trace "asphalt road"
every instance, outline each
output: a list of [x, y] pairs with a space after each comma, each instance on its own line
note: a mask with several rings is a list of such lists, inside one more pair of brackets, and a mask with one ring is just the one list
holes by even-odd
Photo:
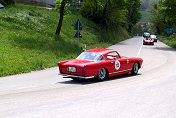
[[138, 75], [134, 76], [128, 75], [124, 75], [111, 78], [108, 81], [98, 82], [92, 80], [88, 80], [81, 82], [76, 82], [68, 78], [63, 78], [58, 75], [58, 69], [57, 67], [40, 71], [24, 74], [0, 78], [0, 118], [176, 118], [176, 51], [160, 42], [154, 44], [154, 46], [142, 45], [142, 37], [135, 37], [110, 47], [109, 48], [117, 49], [122, 56], [139, 57], [143, 58], [144, 61], [143, 66], [140, 70]]

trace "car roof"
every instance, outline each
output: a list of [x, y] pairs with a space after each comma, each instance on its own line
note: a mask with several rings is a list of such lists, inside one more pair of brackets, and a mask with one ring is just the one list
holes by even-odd
[[116, 50], [104, 48], [98, 48], [96, 49], [92, 49], [84, 51], [87, 52], [93, 52], [97, 53], [104, 54], [111, 52], [118, 52]]

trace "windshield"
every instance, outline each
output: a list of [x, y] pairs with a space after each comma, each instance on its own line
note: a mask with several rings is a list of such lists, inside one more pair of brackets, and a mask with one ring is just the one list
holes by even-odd
[[98, 53], [88, 52], [84, 52], [80, 54], [76, 59], [90, 60], [97, 61], [105, 60], [105, 59], [102, 55]]

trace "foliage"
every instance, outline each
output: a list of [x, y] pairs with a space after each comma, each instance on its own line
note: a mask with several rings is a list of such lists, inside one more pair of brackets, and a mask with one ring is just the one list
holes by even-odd
[[124, 0], [111, 0], [108, 6], [109, 6], [107, 10], [107, 12], [105, 16], [105, 20], [106, 24], [110, 26], [111, 27], [115, 26], [114, 25], [116, 26], [120, 24], [125, 24], [126, 20], [126, 15], [128, 11], [127, 10], [125, 5], [126, 5]]
[[15, 4], [15, 0], [0, 0], [0, 4], [1, 3], [6, 6], [7, 5]]
[[150, 11], [146, 10], [144, 11], [140, 11], [141, 15], [140, 23], [141, 22], [149, 22], [150, 21], [150, 17], [151, 17]]
[[[104, 21], [103, 25], [105, 25], [111, 27], [115, 25], [116, 26], [118, 25], [116, 24], [124, 23], [126, 19], [126, 15], [127, 11], [125, 8], [125, 2], [122, 0], [95, 0], [93, 1], [89, 0], [85, 0], [81, 9], [81, 11], [82, 15], [93, 20], [94, 21], [99, 24], [102, 19], [104, 19]], [[105, 14], [102, 13], [105, 12]], [[106, 8], [107, 6], [107, 10]]]
[[176, 48], [176, 34], [174, 32], [174, 34], [168, 37], [169, 36], [159, 36], [158, 39], [167, 45], [173, 48]]
[[141, 17], [140, 22], [150, 22], [151, 15], [150, 11], [152, 8], [153, 4], [157, 4], [160, 0], [141, 0], [141, 3], [140, 12], [142, 16]]
[[150, 6], [150, 5], [149, 1], [151, 0], [145, 0], [146, 1], [142, 1], [141, 4], [140, 10], [143, 11], [147, 10]]
[[84, 0], [83, 7], [82, 5], [81, 12], [83, 16], [92, 20], [99, 24], [100, 24], [107, 28], [111, 29], [113, 27], [122, 26], [127, 28], [129, 32], [130, 30], [131, 32], [132, 27], [137, 23], [140, 18], [140, 14], [138, 10], [139, 10], [140, 5], [140, 1], [138, 0], [101, 0], [97, 0], [91, 1], [93, 0]]
[[[27, 5], [17, 4], [7, 7], [4, 9], [0, 10], [0, 55], [0, 76], [2, 76], [32, 71], [33, 70], [39, 70], [50, 67], [57, 66], [58, 62], [63, 60], [72, 59], [78, 56], [82, 50], [85, 44], [87, 45], [87, 49], [94, 48], [105, 48], [124, 39], [128, 38], [128, 33], [122, 28], [119, 29], [123, 32], [115, 31], [100, 31], [100, 27], [94, 23], [84, 18], [75, 10], [71, 10], [69, 14], [65, 15], [64, 18], [62, 30], [60, 36], [56, 36], [53, 31], [56, 29], [59, 15], [58, 11], [54, 9], [50, 10], [44, 8], [29, 6]], [[77, 44], [77, 39], [74, 38], [74, 34], [77, 32], [73, 30], [76, 22], [79, 17], [83, 27], [81, 33], [83, 37], [79, 42], [79, 48]], [[104, 34], [107, 34], [108, 37], [105, 37]]]
[[161, 3], [162, 5], [162, 10], [161, 10], [163, 14], [165, 17], [165, 22], [169, 25], [167, 26], [173, 27], [171, 26], [176, 26], [176, 21], [175, 23], [176, 19], [175, 15], [176, 17], [176, 11], [175, 13], [176, 9], [176, 0], [166, 0]]
[[[69, 9], [69, 5], [71, 2], [72, 1], [67, 1], [64, 11], [65, 16], [66, 15], [71, 13]], [[60, 9], [62, 0], [56, 0], [55, 4], [56, 2], [56, 6], [55, 6], [58, 11]]]
[[103, 8], [104, 10], [105, 4], [105, 0], [93, 0], [95, 1], [88, 0], [84, 0], [84, 2], [81, 8], [81, 12], [84, 17], [85, 15], [85, 17], [90, 19], [96, 22], [96, 23], [100, 23], [100, 21], [102, 18]]
[[156, 3], [154, 4], [152, 9], [151, 12], [153, 16], [151, 20], [154, 26], [157, 33], [160, 34], [164, 34], [162, 33], [166, 34], [166, 29], [168, 28], [172, 28], [176, 29], [176, 19], [175, 15], [176, 17], [176, 11], [175, 13], [176, 7], [175, 8], [176, 4], [176, 1], [174, 0], [162, 0], [164, 1], [160, 1], [157, 5]]
[[[65, 11], [65, 7], [67, 4], [72, 2], [72, 0], [57, 0], [56, 3], [56, 8], [59, 7], [60, 12], [60, 16], [58, 25], [56, 31], [55, 35], [56, 33], [56, 35], [60, 35], [61, 30], [62, 26], [62, 24], [65, 13], [66, 9]], [[67, 11], [68, 11], [68, 10], [67, 9]]]
[[140, 9], [141, 11], [145, 11], [150, 9], [153, 3], [157, 3], [161, 0], [141, 0], [141, 5]]
[[127, 0], [127, 8], [128, 12], [127, 17], [127, 28], [128, 32], [131, 32], [134, 25], [140, 20], [141, 16], [140, 11], [139, 13], [140, 4], [140, 0]]
[[141, 37], [144, 31], [144, 29], [140, 26], [142, 25], [137, 24], [133, 27], [132, 34], [135, 35], [141, 35]]

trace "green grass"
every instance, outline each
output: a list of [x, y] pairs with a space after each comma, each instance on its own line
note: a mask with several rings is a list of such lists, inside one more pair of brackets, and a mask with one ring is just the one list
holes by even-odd
[[176, 48], [176, 34], [174, 32], [174, 35], [168, 37], [164, 36], [159, 36], [158, 39], [167, 45], [173, 48]]
[[[0, 71], [0, 76], [16, 74], [33, 71], [34, 70], [39, 70], [51, 67], [56, 66], [59, 61], [65, 60], [72, 59], [76, 57], [81, 53], [84, 46], [86, 44], [88, 49], [95, 48], [105, 48], [113, 44], [126, 39], [129, 37], [127, 33], [124, 29], [120, 27], [113, 31], [101, 31], [99, 27], [95, 24], [87, 19], [83, 18], [76, 10], [70, 10], [64, 17], [64, 19], [61, 34], [60, 36], [55, 35], [55, 31], [59, 20], [59, 11], [55, 10], [56, 9], [50, 10], [43, 8], [41, 8], [27, 5], [17, 4], [14, 6], [9, 6], [4, 9], [0, 10]], [[82, 22], [83, 29], [81, 33], [83, 37], [79, 41], [79, 48], [77, 44], [77, 39], [74, 38], [76, 31], [74, 31], [74, 26], [78, 18]]]

